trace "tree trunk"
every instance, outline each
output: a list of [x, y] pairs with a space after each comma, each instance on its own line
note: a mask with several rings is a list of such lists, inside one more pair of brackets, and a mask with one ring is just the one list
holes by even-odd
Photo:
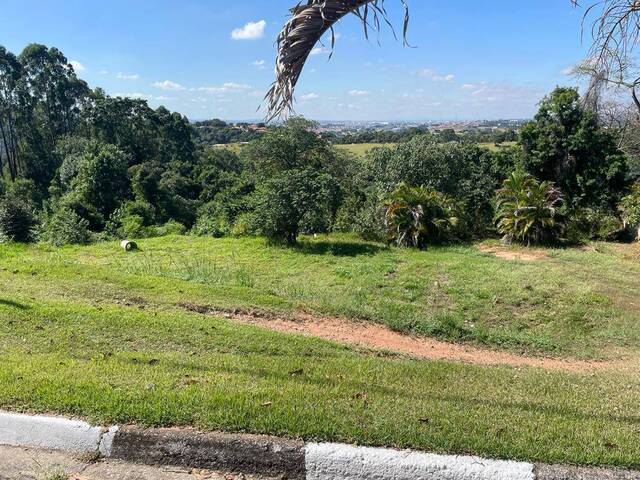
[[[0, 118], [0, 134], [2, 137], [4, 147], [7, 159], [7, 163], [11, 181], [14, 181], [16, 172], [14, 170], [12, 163], [12, 153], [9, 147], [7, 136], [2, 120]], [[2, 160], [0, 157], [0, 178], [3, 172], [2, 169]]]

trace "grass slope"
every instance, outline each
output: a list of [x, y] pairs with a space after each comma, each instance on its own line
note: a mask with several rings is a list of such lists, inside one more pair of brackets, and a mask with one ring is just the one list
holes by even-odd
[[425, 252], [389, 250], [379, 245], [336, 238], [308, 241], [297, 250], [266, 247], [260, 239], [210, 239], [172, 237], [141, 241], [143, 251], [127, 255], [114, 243], [58, 249], [41, 246], [0, 245], [0, 407], [11, 409], [84, 416], [94, 421], [156, 425], [191, 425], [201, 428], [301, 436], [308, 439], [342, 441], [531, 460], [640, 467], [639, 377], [636, 371], [571, 373], [420, 361], [350, 348], [319, 340], [275, 333], [185, 311], [175, 305], [185, 300], [220, 306], [256, 306], [284, 311], [301, 308], [364, 317], [414, 330], [417, 325], [438, 325], [441, 318], [470, 318], [503, 335], [467, 337], [471, 341], [512, 338], [506, 345], [578, 354], [565, 336], [593, 355], [606, 356], [611, 348], [637, 350], [637, 263], [628, 251], [605, 245], [598, 247], [605, 252], [551, 251], [549, 259], [535, 263], [508, 262], [479, 253], [472, 247], [443, 248]]

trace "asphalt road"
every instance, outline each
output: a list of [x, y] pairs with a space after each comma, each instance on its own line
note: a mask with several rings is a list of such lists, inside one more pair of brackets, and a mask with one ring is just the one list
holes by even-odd
[[153, 467], [131, 464], [114, 460], [103, 460], [93, 461], [89, 458], [83, 458], [60, 452], [0, 446], [0, 480], [277, 480], [269, 477], [248, 476], [174, 467]]

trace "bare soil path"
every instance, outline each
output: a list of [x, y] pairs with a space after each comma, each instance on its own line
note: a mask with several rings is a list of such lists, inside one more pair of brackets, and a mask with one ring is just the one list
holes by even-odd
[[591, 361], [525, 356], [466, 345], [441, 341], [426, 337], [411, 336], [396, 332], [385, 326], [368, 322], [354, 321], [342, 318], [318, 316], [303, 313], [290, 317], [282, 317], [268, 312], [254, 311], [224, 311], [209, 307], [185, 303], [181, 307], [194, 312], [219, 316], [235, 321], [285, 333], [299, 334], [382, 351], [394, 352], [426, 359], [451, 361], [482, 365], [506, 365], [514, 367], [537, 367], [550, 370], [563, 370], [576, 372], [621, 367], [629, 364], [628, 360], [604, 361]]

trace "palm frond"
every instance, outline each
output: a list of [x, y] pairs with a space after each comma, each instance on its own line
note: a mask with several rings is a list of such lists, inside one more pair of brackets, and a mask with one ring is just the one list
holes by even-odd
[[[380, 30], [381, 20], [391, 27], [385, 7], [385, 0], [307, 0], [305, 4], [302, 0], [291, 10], [292, 16], [284, 25], [277, 39], [278, 52], [275, 69], [276, 79], [264, 98], [268, 103], [267, 121], [287, 115], [292, 109], [294, 101], [294, 91], [308, 57], [315, 46], [328, 31], [330, 32], [332, 49], [335, 43], [334, 25], [347, 14], [354, 14], [362, 21], [365, 35], [368, 39], [370, 29]], [[403, 38], [406, 46], [406, 36], [409, 20], [409, 11], [405, 0], [399, 0], [405, 9], [405, 15], [403, 29]]]

